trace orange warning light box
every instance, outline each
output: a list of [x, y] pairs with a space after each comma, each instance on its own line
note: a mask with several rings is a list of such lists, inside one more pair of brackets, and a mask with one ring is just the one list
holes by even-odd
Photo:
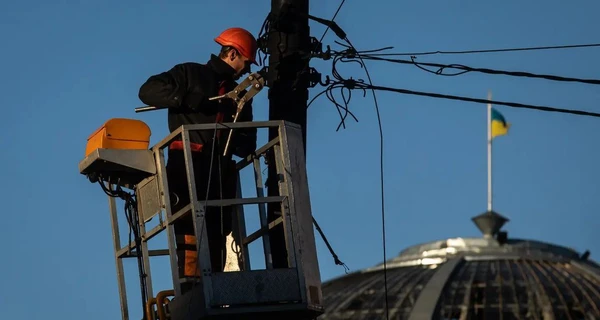
[[85, 154], [86, 157], [95, 150], [100, 148], [105, 149], [148, 149], [151, 135], [151, 131], [148, 125], [142, 121], [133, 119], [119, 118], [108, 119], [104, 124], [88, 137]]

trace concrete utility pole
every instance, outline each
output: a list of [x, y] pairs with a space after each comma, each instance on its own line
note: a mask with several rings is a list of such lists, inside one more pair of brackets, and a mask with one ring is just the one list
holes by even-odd
[[[309, 0], [271, 0], [271, 13], [276, 20], [271, 23], [268, 38], [269, 63], [267, 80], [269, 87], [269, 120], [286, 120], [302, 126], [304, 146], [306, 153], [306, 125], [307, 121], [308, 79], [300, 74], [305, 68], [308, 73], [307, 62], [307, 55], [311, 49], [309, 22]], [[287, 253], [284, 243], [282, 225], [280, 224], [270, 232], [270, 243], [273, 256], [273, 268], [287, 267]], [[274, 166], [269, 166], [267, 184], [268, 196], [278, 196], [278, 178]], [[269, 223], [281, 215], [281, 206], [277, 204], [269, 204], [267, 210]], [[271, 131], [268, 139], [273, 139], [277, 135], [276, 131]], [[273, 155], [269, 155], [268, 162], [275, 163]]]

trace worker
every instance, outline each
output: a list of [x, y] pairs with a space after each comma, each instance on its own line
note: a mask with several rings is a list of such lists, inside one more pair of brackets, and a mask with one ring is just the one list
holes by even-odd
[[[207, 63], [202, 64], [190, 62], [178, 64], [168, 71], [151, 76], [140, 88], [139, 97], [142, 102], [148, 105], [168, 108], [168, 126], [171, 133], [182, 125], [222, 122], [232, 122], [236, 111], [236, 104], [232, 99], [212, 100], [207, 99], [229, 92], [237, 85], [236, 81], [243, 75], [251, 71], [251, 64], [256, 64], [257, 41], [251, 33], [241, 28], [228, 28], [214, 39], [221, 47], [218, 56], [212, 53]], [[256, 128], [234, 129], [227, 156], [223, 155], [228, 134], [226, 130], [189, 131], [197, 196], [199, 201], [215, 199], [231, 199], [236, 197], [237, 173], [232, 154], [244, 158], [256, 150]], [[231, 232], [232, 214], [232, 207], [206, 207], [205, 222], [209, 244], [212, 272], [223, 271], [226, 257], [226, 236]], [[182, 140], [178, 138], [169, 145], [166, 171], [173, 215], [190, 203]], [[174, 224], [178, 257], [179, 277], [198, 277], [203, 266], [198, 267], [192, 213]], [[237, 122], [253, 121], [251, 99], [244, 106]], [[182, 285], [182, 292], [189, 290], [189, 286]]]

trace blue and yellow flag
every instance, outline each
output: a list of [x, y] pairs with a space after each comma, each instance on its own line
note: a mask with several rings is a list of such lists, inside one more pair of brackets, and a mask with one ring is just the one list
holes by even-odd
[[506, 122], [506, 121], [503, 115], [495, 109], [493, 107], [491, 110], [491, 135], [492, 139], [498, 136], [505, 135], [507, 134], [510, 127], [510, 124]]

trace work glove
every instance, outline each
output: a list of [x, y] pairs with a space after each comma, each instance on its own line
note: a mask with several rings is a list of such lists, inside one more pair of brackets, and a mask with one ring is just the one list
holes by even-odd
[[212, 101], [208, 100], [209, 97], [199, 90], [193, 90], [185, 96], [183, 101], [183, 105], [195, 111], [204, 113], [208, 115], [213, 114], [217, 114], [219, 106], [219, 101]]
[[234, 135], [232, 138], [234, 149], [233, 154], [241, 158], [244, 158], [251, 154], [255, 152], [257, 146], [256, 141], [256, 136], [253, 137], [245, 132], [241, 131], [236, 133], [234, 130]]

